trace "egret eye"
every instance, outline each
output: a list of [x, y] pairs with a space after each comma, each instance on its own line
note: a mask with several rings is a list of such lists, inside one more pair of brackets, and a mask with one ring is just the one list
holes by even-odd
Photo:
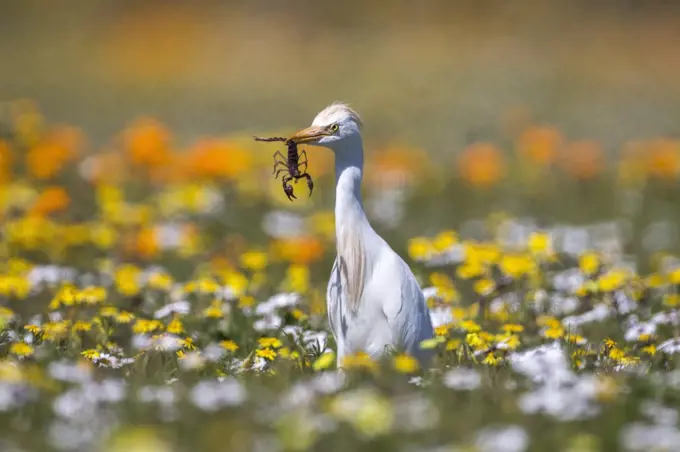
[[334, 133], [338, 131], [339, 129], [339, 125], [336, 123], [335, 123], [330, 126], [330, 131]]

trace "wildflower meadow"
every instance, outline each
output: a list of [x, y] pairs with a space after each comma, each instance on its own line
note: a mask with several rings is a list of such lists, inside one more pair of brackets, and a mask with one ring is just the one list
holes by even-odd
[[[677, 212], [670, 208], [658, 217], [659, 198], [671, 204], [678, 198], [679, 140], [655, 139], [633, 143], [614, 159], [605, 156], [598, 142], [570, 142], [553, 126], [529, 125], [506, 150], [488, 141], [470, 145], [444, 169], [429, 155], [416, 149], [385, 147], [367, 152], [366, 204], [373, 222], [414, 269], [429, 304], [437, 336], [420, 344], [437, 352], [434, 367], [421, 370], [413, 357], [398, 352], [379, 363], [362, 354], [346, 357], [343, 374], [336, 370], [334, 344], [325, 319], [325, 291], [334, 249], [332, 154], [321, 149], [310, 152], [309, 170], [318, 182], [318, 192], [290, 203], [271, 173], [271, 150], [246, 135], [207, 138], [177, 149], [171, 130], [155, 119], [141, 118], [116, 135], [104, 152], [91, 152], [85, 133], [76, 127], [52, 124], [32, 102], [12, 102], [13, 116], [0, 143], [1, 215], [0, 402], [2, 450], [376, 450], [439, 451], [524, 451], [677, 450], [680, 444], [677, 404], [680, 397], [680, 260], [677, 256]], [[526, 199], [514, 212], [489, 208], [510, 196]], [[445, 194], [437, 206], [422, 201], [437, 192]], [[442, 218], [433, 208], [459, 212]]]
[[[288, 0], [284, 2], [77, 1], [67, 2], [3, 1], [0, 26], [0, 452], [305, 452], [609, 452], [680, 452], [680, 6], [675, 2], [577, 2], [572, 0], [372, 2]], [[252, 137], [286, 137], [311, 124], [315, 114], [334, 101], [346, 101], [361, 115], [363, 146], [362, 206], [372, 227], [412, 268], [429, 307], [436, 336], [418, 344], [435, 355], [431, 367], [396, 349], [377, 362], [364, 353], [345, 356], [340, 370], [326, 312], [327, 285], [336, 254], [334, 154], [328, 149], [301, 144], [315, 188], [310, 197], [306, 179], [291, 184], [297, 197], [291, 203], [273, 172], [275, 150], [287, 155], [284, 142], [256, 142]]]

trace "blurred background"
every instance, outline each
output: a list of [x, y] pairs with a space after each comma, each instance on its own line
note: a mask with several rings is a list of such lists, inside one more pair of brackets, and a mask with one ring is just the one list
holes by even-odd
[[[276, 146], [249, 143], [251, 134], [288, 133], [309, 123], [318, 111], [334, 100], [347, 100], [363, 115], [368, 163], [367, 175], [368, 203], [379, 228], [395, 231], [393, 239], [405, 244], [409, 236], [429, 233], [498, 211], [552, 222], [565, 221], [582, 223], [626, 217], [627, 236], [635, 236], [651, 223], [673, 219], [680, 162], [680, 56], [680, 5], [662, 1], [588, 2], [584, 1], [464, 2], [391, 2], [245, 1], [187, 3], [182, 1], [72, 1], [65, 7], [46, 9], [43, 1], [5, 2], [0, 20], [0, 122], [8, 130], [39, 130], [21, 146], [13, 146], [13, 172], [32, 171], [30, 162], [49, 161], [56, 154], [32, 149], [45, 142], [74, 148], [63, 152], [63, 162], [37, 178], [44, 184], [75, 184], [66, 169], [70, 164], [87, 183], [151, 180], [146, 193], [157, 193], [161, 184], [190, 181], [235, 186], [240, 200], [265, 188], [262, 211], [274, 206], [310, 212], [332, 206], [332, 158], [327, 151], [312, 151], [310, 173], [321, 181], [315, 198], [290, 205], [266, 172]], [[675, 247], [675, 226], [665, 223], [654, 231], [670, 231], [657, 247]], [[259, 220], [244, 213], [247, 221], [229, 224], [233, 230]], [[222, 216], [241, 216], [238, 207]], [[71, 203], [70, 214], [85, 202]], [[16, 163], [33, 150], [25, 165]], [[54, 132], [65, 124], [70, 134]]]
[[369, 140], [404, 139], [438, 152], [452, 152], [470, 140], [494, 137], [507, 122], [526, 120], [528, 116], [552, 123], [571, 136], [598, 139], [614, 146], [626, 139], [677, 133], [680, 108], [679, 5], [664, 1], [621, 1], [617, 2], [549, 1], [498, 2], [394, 1], [388, 5], [354, 1], [208, 1], [197, 3], [178, 1], [71, 1], [67, 7], [46, 9], [43, 1], [4, 2], [0, 26], [0, 92], [3, 99], [28, 98], [36, 100], [50, 119], [81, 125], [94, 140], [106, 140], [139, 114], [151, 114], [163, 121], [180, 137], [187, 140], [199, 135], [276, 126], [293, 127], [308, 123], [316, 112], [333, 100], [348, 100], [365, 116]]

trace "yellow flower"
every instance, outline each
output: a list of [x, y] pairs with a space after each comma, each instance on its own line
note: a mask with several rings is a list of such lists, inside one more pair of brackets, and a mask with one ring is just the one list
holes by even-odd
[[456, 232], [452, 230], [445, 230], [436, 235], [432, 242], [432, 244], [435, 250], [440, 253], [448, 250], [458, 242], [458, 236]]
[[258, 343], [259, 347], [264, 348], [268, 348], [270, 347], [275, 349], [278, 348], [282, 347], [282, 343], [278, 338], [270, 337], [266, 337], [258, 339]]
[[549, 339], [558, 339], [564, 336], [565, 332], [565, 330], [560, 326], [552, 326], [554, 327], [550, 327], [543, 331], [543, 336]]
[[347, 370], [358, 369], [373, 371], [377, 370], [377, 362], [372, 359], [369, 355], [363, 352], [361, 352], [351, 355], [346, 355], [344, 356], [340, 367]]
[[440, 344], [446, 341], [446, 338], [442, 336], [434, 336], [436, 337], [430, 339], [426, 339], [420, 342], [419, 347], [422, 349], [434, 349]]
[[502, 326], [502, 330], [506, 333], [520, 333], [524, 331], [524, 326], [519, 324], [506, 324]]
[[424, 260], [428, 258], [432, 255], [435, 250], [434, 247], [428, 239], [424, 237], [414, 237], [408, 241], [408, 254], [411, 259], [416, 261], [420, 261]]
[[174, 318], [168, 325], [166, 330], [168, 333], [180, 335], [184, 330], [184, 328], [179, 318]]
[[147, 282], [148, 286], [153, 289], [158, 290], [165, 291], [169, 290], [172, 286], [173, 281], [172, 277], [168, 274], [163, 272], [155, 272], [151, 274]]
[[436, 327], [434, 330], [436, 336], [447, 336], [450, 328], [449, 325], [443, 325]]
[[675, 307], [680, 306], [680, 294], [665, 294], [663, 297], [663, 304], [670, 307]]
[[464, 243], [465, 255], [465, 262], [468, 264], [479, 264], [486, 266], [497, 263], [501, 255], [501, 250], [496, 244], [486, 243], [467, 242]]
[[241, 265], [244, 269], [252, 271], [261, 271], [267, 266], [268, 262], [268, 257], [266, 253], [259, 251], [249, 251], [241, 255], [240, 260]]
[[207, 278], [203, 278], [198, 281], [198, 291], [204, 294], [211, 294], [217, 292], [220, 288], [219, 284], [215, 281], [211, 279]]
[[466, 280], [477, 277], [482, 276], [486, 271], [486, 267], [482, 265], [481, 261], [471, 261], [457, 267], [456, 271], [456, 275], [461, 279]]
[[416, 372], [419, 368], [419, 364], [417, 360], [412, 356], [405, 354], [398, 354], [393, 359], [393, 365], [394, 369], [401, 373], [412, 373]]
[[127, 297], [131, 297], [139, 293], [140, 289], [138, 281], [138, 278], [141, 273], [140, 269], [131, 265], [123, 265], [115, 272], [115, 281], [118, 292]]
[[239, 349], [239, 347], [237, 343], [232, 340], [224, 340], [219, 343], [221, 347], [228, 351], [233, 352]]
[[238, 303], [238, 307], [241, 309], [250, 308], [254, 306], [255, 305], [255, 301], [254, 297], [246, 295], [241, 297], [240, 296]]
[[184, 339], [180, 340], [181, 345], [187, 350], [194, 350], [197, 348], [196, 347], [192, 338], [190, 337], [185, 337]]
[[606, 347], [608, 348], [612, 348], [616, 347], [616, 343], [613, 339], [609, 338], [606, 338], [604, 341]]
[[473, 333], [468, 333], [466, 336], [465, 341], [469, 346], [475, 349], [479, 349], [486, 348], [487, 346], [486, 342], [481, 338], [479, 334]]
[[656, 353], [656, 347], [653, 343], [649, 345], [642, 348], [642, 352], [643, 352], [651, 356], [654, 356]]
[[92, 328], [92, 323], [87, 321], [78, 321], [73, 324], [72, 329], [73, 332], [83, 332], [90, 331]]
[[599, 289], [603, 292], [611, 292], [616, 290], [620, 288], [625, 282], [627, 274], [620, 270], [612, 270], [599, 277], [598, 281]]
[[154, 332], [162, 329], [163, 325], [160, 321], [156, 320], [138, 319], [132, 327], [132, 331], [137, 334], [141, 334]]
[[223, 316], [222, 303], [220, 300], [214, 300], [209, 307], [203, 310], [203, 316], [210, 318], [220, 318]]
[[68, 283], [61, 286], [55, 295], [52, 299], [49, 305], [49, 310], [56, 310], [62, 306], [69, 306], [75, 304], [77, 290], [73, 285]]
[[33, 324], [29, 324], [24, 326], [24, 329], [30, 332], [35, 335], [36, 335], [40, 334], [42, 330], [41, 329], [39, 326]]
[[118, 309], [114, 306], [103, 306], [99, 311], [99, 315], [102, 317], [115, 317], [118, 313]]
[[567, 342], [578, 345], [582, 345], [586, 343], [587, 341], [583, 336], [576, 334], [570, 334], [566, 335]]
[[454, 285], [453, 281], [447, 274], [439, 272], [434, 272], [429, 275], [429, 280], [431, 285], [437, 288], [444, 288], [453, 287]]
[[21, 299], [25, 299], [29, 294], [31, 286], [27, 278], [23, 276], [13, 276], [0, 276], [0, 294], [10, 297]]
[[609, 350], [609, 356], [612, 360], [619, 361], [623, 360], [625, 357], [625, 352], [618, 348], [614, 347]]
[[444, 273], [436, 272], [429, 275], [430, 282], [437, 290], [437, 296], [442, 299], [443, 302], [448, 303], [456, 302], [460, 297], [460, 296], [454, 285], [453, 280], [447, 275]]
[[528, 245], [529, 249], [533, 255], [538, 256], [546, 256], [552, 254], [552, 247], [551, 238], [549, 234], [543, 233], [532, 233], [529, 239]]
[[580, 297], [584, 297], [591, 293], [595, 293], [599, 290], [599, 286], [595, 282], [591, 281], [587, 281], [577, 288], [574, 292], [574, 294]]
[[19, 357], [25, 357], [33, 355], [34, 351], [33, 347], [31, 345], [21, 342], [17, 342], [11, 344], [9, 348], [9, 353]]
[[539, 326], [545, 326], [554, 328], [558, 328], [561, 327], [561, 323], [558, 319], [553, 316], [539, 316], [536, 321]]
[[462, 342], [460, 339], [450, 339], [446, 344], [446, 350], [448, 351], [452, 351], [457, 349], [461, 346]]
[[115, 317], [116, 322], [118, 323], [125, 324], [129, 323], [133, 320], [135, 319], [135, 315], [129, 312], [125, 311], [120, 311]]
[[521, 343], [519, 336], [512, 334], [510, 335], [501, 335], [496, 337], [495, 339], [498, 345], [503, 347], [507, 349], [514, 350], [518, 348]]
[[307, 319], [308, 317], [301, 309], [297, 309], [297, 308], [292, 310], [291, 314], [296, 320], [301, 322]]
[[668, 277], [669, 281], [673, 284], [680, 285], [680, 267], [678, 267], [674, 269], [668, 274]]
[[645, 283], [647, 287], [654, 288], [658, 288], [662, 287], [667, 284], [665, 275], [658, 273], [653, 273], [645, 278]]
[[655, 336], [651, 334], [640, 334], [637, 339], [638, 342], [649, 342], [655, 339]]
[[87, 359], [92, 360], [93, 360], [100, 357], [100, 352], [95, 349], [88, 349], [81, 352], [81, 355]]
[[335, 354], [333, 351], [326, 353], [322, 354], [319, 358], [316, 359], [312, 365], [313, 370], [319, 372], [319, 371], [327, 369], [332, 366], [336, 359]]
[[473, 285], [474, 291], [478, 294], [484, 296], [491, 294], [495, 290], [496, 286], [494, 281], [490, 279], [486, 278], [481, 278], [483, 279], [476, 280]]
[[270, 348], [262, 348], [256, 350], [256, 355], [271, 361], [275, 359], [277, 355], [276, 351], [275, 351]]
[[503, 255], [499, 264], [500, 269], [504, 274], [513, 278], [514, 279], [518, 279], [534, 271], [536, 267], [535, 262], [530, 257], [522, 255]]
[[475, 322], [471, 320], [464, 320], [464, 321], [460, 323], [459, 328], [460, 328], [470, 333], [478, 332], [481, 331], [481, 327]]
[[94, 304], [100, 303], [104, 301], [107, 297], [106, 288], [94, 286], [90, 286], [83, 289], [75, 294], [76, 301], [77, 303]]
[[495, 366], [499, 364], [502, 360], [502, 358], [495, 356], [493, 352], [489, 352], [491, 353], [487, 353], [482, 363], [491, 366]]
[[68, 333], [70, 325], [70, 321], [63, 321], [59, 322], [48, 322], [43, 325], [43, 339], [51, 342], [55, 342], [63, 337]]
[[118, 239], [118, 233], [114, 227], [106, 223], [98, 223], [100, 224], [95, 224], [90, 227], [90, 241], [97, 247], [104, 250], [112, 248]]
[[309, 289], [310, 285], [310, 272], [308, 267], [304, 265], [292, 265], [288, 267], [285, 286], [288, 290], [302, 294], [306, 293]]

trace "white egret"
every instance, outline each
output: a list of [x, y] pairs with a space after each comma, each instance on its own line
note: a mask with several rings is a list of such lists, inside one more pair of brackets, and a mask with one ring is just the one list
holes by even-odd
[[355, 111], [343, 103], [334, 103], [319, 113], [308, 128], [299, 131], [290, 138], [298, 142], [330, 148], [335, 156], [336, 185], [335, 218], [337, 256], [332, 270], [327, 292], [327, 308], [330, 326], [337, 344], [338, 367], [341, 367], [343, 356], [363, 351], [378, 360], [389, 349], [401, 349], [416, 357], [425, 368], [432, 353], [420, 348], [420, 342], [433, 337], [433, 329], [428, 309], [422, 292], [409, 266], [372, 228], [363, 209], [361, 194], [361, 185], [363, 173], [363, 148], [361, 132], [362, 122]]

